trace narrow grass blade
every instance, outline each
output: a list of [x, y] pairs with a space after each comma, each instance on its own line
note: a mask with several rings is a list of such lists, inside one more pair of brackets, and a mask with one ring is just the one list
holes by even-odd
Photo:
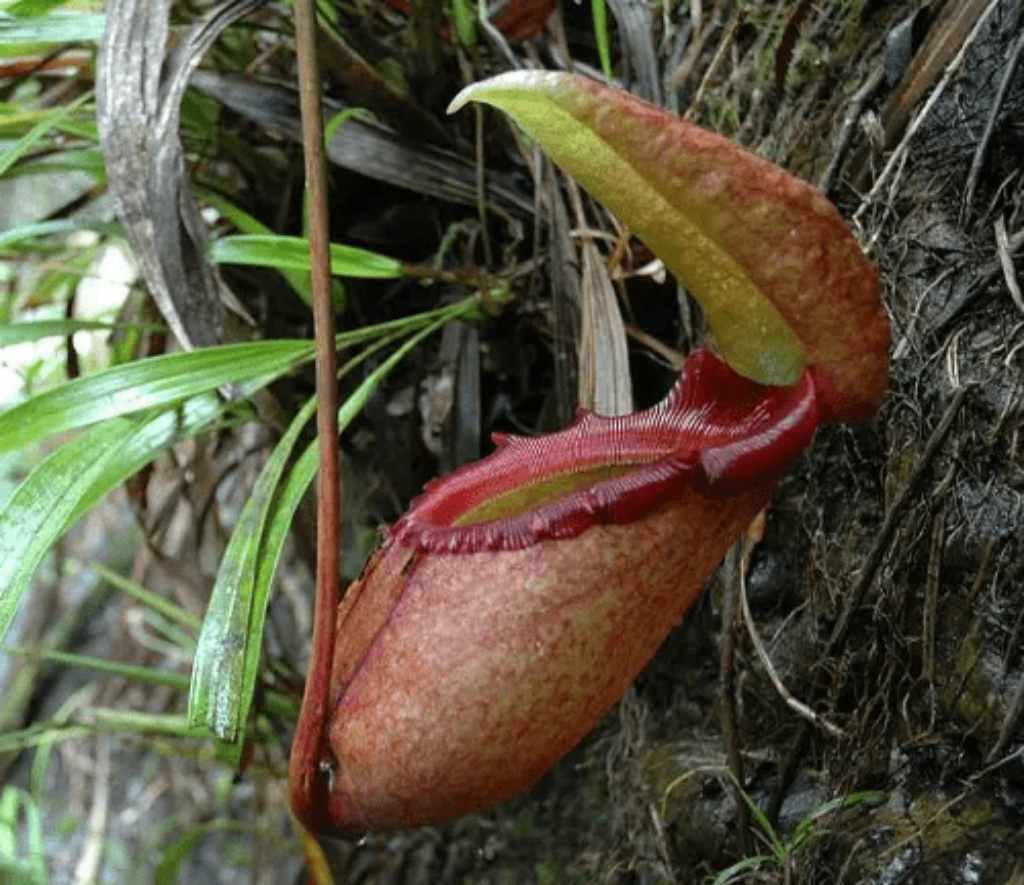
[[803, 849], [812, 839], [818, 831], [816, 825], [820, 819], [830, 814], [850, 810], [863, 803], [877, 803], [885, 801], [887, 797], [885, 793], [877, 791], [864, 791], [844, 796], [838, 797], [821, 804], [813, 809], [796, 825], [791, 838], [792, 850], [795, 852]]
[[146, 684], [171, 687], [184, 691], [188, 689], [189, 679], [185, 674], [168, 671], [164, 671], [149, 667], [133, 665], [98, 657], [67, 652], [54, 649], [44, 649], [0, 646], [0, 652], [25, 658], [61, 664], [75, 669], [115, 676]]
[[[4, 176], [8, 169], [51, 131], [73, 115], [82, 105], [92, 98], [91, 94], [86, 94], [69, 104], [49, 111], [18, 139], [4, 146], [0, 153], [0, 177]], [[0, 41], [3, 41], [3, 19], [0, 19]]]
[[105, 16], [98, 13], [51, 13], [45, 16], [22, 18], [11, 15], [7, 12], [0, 12], [0, 44], [22, 44], [88, 42], [97, 42], [102, 35], [105, 25]]
[[183, 608], [165, 597], [157, 595], [135, 582], [98, 563], [82, 563], [86, 567], [108, 584], [170, 620], [184, 627], [191, 632], [197, 634], [201, 628], [201, 621]]
[[173, 410], [139, 418], [119, 418], [96, 425], [47, 457], [19, 486], [0, 512], [0, 640], [4, 636], [35, 570], [45, 554], [70, 524], [157, 455], [178, 440], [198, 433], [226, 408], [213, 393], [190, 400]]
[[4, 232], [0, 232], [0, 249], [8, 249], [14, 245], [19, 245], [28, 240], [56, 234], [68, 234], [84, 230], [96, 231], [109, 234], [120, 231], [120, 225], [71, 219], [25, 224]]
[[[12, 323], [8, 325], [0, 325], [0, 348], [42, 340], [51, 337], [66, 337], [80, 331], [112, 331], [127, 328], [126, 324], [109, 323], [100, 321], [78, 320], [45, 320], [39, 321]], [[132, 328], [159, 328], [153, 324], [143, 325], [132, 324]]]
[[[230, 407], [211, 393], [191, 398], [169, 410], [124, 420], [127, 428], [116, 458], [112, 458], [96, 475], [93, 482], [79, 500], [64, 528], [88, 512], [108, 494], [177, 442], [192, 437], [205, 430]], [[260, 386], [259, 382], [253, 382], [253, 388]]]
[[606, 3], [605, 0], [592, 0], [592, 15], [595, 38], [602, 70], [607, 82], [611, 83], [613, 77]]
[[154, 885], [175, 885], [181, 881], [179, 875], [183, 864], [193, 853], [201, 841], [215, 833], [236, 830], [244, 830], [244, 825], [237, 821], [226, 819], [218, 819], [189, 827], [177, 840], [165, 850], [154, 872]]
[[[111, 588], [96, 582], [75, 607], [65, 611], [53, 619], [39, 640], [37, 647], [62, 650], [70, 646], [75, 638], [81, 635], [83, 628], [104, 608], [111, 594]], [[45, 679], [49, 668], [30, 662], [13, 670], [9, 675], [0, 698], [0, 734], [17, 727], [25, 721], [40, 680]]]
[[79, 725], [56, 725], [44, 721], [22, 729], [10, 731], [0, 734], [0, 754], [19, 753], [29, 748], [50, 744], [58, 740], [67, 740], [79, 737], [87, 736], [94, 733], [95, 729]]
[[[309, 272], [310, 265], [308, 241], [302, 238], [273, 235], [242, 234], [219, 238], [211, 243], [209, 249], [209, 259], [217, 263], [266, 266], [281, 270]], [[330, 248], [332, 274], [360, 278], [398, 278], [404, 275], [401, 263], [395, 259], [365, 250], [340, 244], [332, 244]]]
[[5, 5], [5, 11], [11, 15], [23, 17], [36, 17], [46, 15], [61, 7], [66, 6], [76, 0], [14, 0]]
[[144, 713], [135, 711], [93, 707], [79, 710], [55, 720], [37, 723], [20, 730], [0, 734], [0, 754], [23, 751], [28, 748], [99, 733], [120, 733], [138, 735], [162, 735], [175, 738], [187, 738], [185, 718], [181, 713]]
[[[217, 210], [220, 214], [245, 235], [275, 236], [270, 228], [228, 200], [210, 191], [201, 190], [197, 194], [203, 201]], [[277, 268], [296, 294], [308, 305], [312, 304], [311, 288], [308, 272]], [[345, 290], [341, 282], [334, 279], [332, 287], [332, 300], [336, 309], [340, 311], [345, 308]]]
[[716, 875], [712, 881], [711, 885], [725, 885], [737, 878], [740, 874], [750, 870], [754, 870], [766, 864], [772, 864], [776, 861], [772, 856], [766, 855], [758, 855], [744, 858]]
[[[110, 418], [176, 404], [196, 395], [234, 383], [252, 391], [313, 358], [313, 342], [303, 340], [277, 340], [223, 346], [153, 358], [109, 369], [78, 379], [34, 397], [0, 414], [0, 453], [23, 449], [54, 434], [82, 427]], [[411, 331], [436, 318], [448, 318], [455, 308], [467, 316], [474, 311], [450, 305], [430, 312], [341, 333], [335, 338], [336, 346], [340, 349], [406, 330]]]
[[752, 817], [770, 844], [775, 858], [780, 864], [784, 863], [788, 854], [786, 846], [782, 843], [775, 829], [762, 809], [744, 789], [730, 769], [727, 773], [747, 807]]
[[[40, 810], [34, 798], [28, 793], [14, 786], [6, 786], [0, 794], [0, 872], [4, 881], [16, 882], [25, 885], [46, 885], [48, 878], [45, 862], [45, 844]], [[25, 850], [23, 856], [19, 856], [20, 847]]]
[[259, 377], [269, 380], [312, 358], [312, 342], [284, 340], [232, 345], [158, 357], [110, 369], [77, 379], [34, 397], [0, 414], [0, 453], [25, 448], [54, 434], [153, 408], [165, 407], [225, 385]]
[[[56, 302], [63, 303], [67, 292], [72, 291], [84, 277], [92, 271], [99, 256], [105, 245], [99, 241], [86, 246], [64, 248], [54, 245], [49, 248], [55, 259], [52, 265], [42, 265], [42, 274], [32, 285], [32, 299], [35, 304], [52, 304]], [[37, 251], [43, 255], [45, 247], [39, 246]]]
[[260, 547], [270, 507], [298, 437], [315, 411], [316, 401], [311, 399], [297, 415], [267, 461], [246, 503], [222, 560], [195, 655], [190, 695], [188, 720], [191, 727], [210, 731], [220, 740], [241, 749], [244, 726], [251, 701], [251, 686], [255, 681], [255, 668], [247, 668], [249, 645], [259, 649], [262, 636], [262, 612], [257, 613], [254, 624], [254, 589]]
[[98, 185], [106, 181], [106, 169], [101, 150], [96, 147], [82, 147], [78, 148], [62, 147], [59, 153], [51, 155], [32, 155], [25, 157], [10, 168], [5, 177], [10, 179], [31, 176], [49, 176], [71, 172], [82, 172], [91, 176]]
[[[226, 761], [237, 765], [244, 747], [245, 729], [258, 672], [266, 609], [281, 552], [295, 513], [316, 474], [319, 454], [317, 442], [311, 443], [283, 478], [278, 473], [274, 496], [268, 501], [260, 489], [260, 497], [267, 509], [258, 519], [262, 532], [255, 546], [238, 540], [239, 550], [247, 558], [226, 574], [222, 566], [196, 655], [190, 699], [189, 726], [208, 729], [220, 739], [219, 755]], [[466, 317], [478, 309], [473, 298], [418, 318], [424, 325], [363, 381], [339, 410], [339, 431], [343, 431], [354, 419], [383, 380], [421, 341], [453, 319]], [[232, 546], [240, 532], [250, 527], [244, 516], [232, 536]], [[350, 363], [347, 369], [368, 355], [369, 349]], [[302, 412], [295, 422], [309, 418]]]
[[110, 460], [116, 457], [119, 446], [132, 427], [129, 419], [106, 423], [79, 437], [49, 456], [15, 491], [0, 515], [0, 640], [6, 634], [21, 598], [37, 566], [67, 524], [79, 500], [89, 489]]

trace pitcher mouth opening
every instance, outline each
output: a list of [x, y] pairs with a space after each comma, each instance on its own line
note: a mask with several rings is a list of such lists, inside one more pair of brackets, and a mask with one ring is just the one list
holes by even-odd
[[624, 416], [607, 417], [580, 410], [574, 423], [562, 431], [538, 437], [494, 434], [495, 452], [430, 483], [388, 534], [392, 543], [437, 552], [462, 553], [522, 549], [543, 540], [572, 538], [596, 524], [622, 524], [636, 521], [690, 487], [710, 496], [727, 496], [775, 479], [811, 440], [819, 418], [814, 376], [806, 371], [794, 387], [768, 387], [741, 377], [707, 350], [697, 350], [689, 357], [679, 380], [664, 402], [650, 409]]

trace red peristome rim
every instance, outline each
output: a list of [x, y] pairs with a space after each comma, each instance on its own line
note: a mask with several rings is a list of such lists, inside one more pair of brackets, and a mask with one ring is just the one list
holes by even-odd
[[[793, 388], [766, 387], [739, 376], [710, 352], [699, 350], [690, 355], [679, 380], [664, 402], [651, 409], [620, 417], [603, 417], [581, 410], [574, 424], [559, 432], [534, 438], [495, 434], [496, 452], [430, 483], [388, 534], [392, 543], [434, 552], [463, 553], [522, 549], [546, 539], [574, 538], [595, 524], [627, 524], [645, 516], [689, 486], [709, 495], [729, 495], [775, 479], [810, 441], [820, 418], [813, 375], [807, 371]], [[545, 505], [514, 516], [471, 525], [452, 525], [459, 517], [491, 499], [526, 485], [563, 474], [622, 462], [638, 464], [635, 470], [572, 492]]]

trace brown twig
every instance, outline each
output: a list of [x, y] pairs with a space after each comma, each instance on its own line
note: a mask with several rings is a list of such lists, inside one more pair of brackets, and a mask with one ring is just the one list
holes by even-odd
[[1002, 77], [991, 107], [984, 131], [978, 142], [973, 158], [964, 192], [964, 210], [969, 212], [972, 206], [990, 144], [996, 128], [1010, 85], [1013, 80], [1024, 49], [1024, 32], [1022, 32], [1014, 45], [1003, 69]]
[[316, 23], [313, 0], [296, 0], [295, 11], [298, 64], [307, 190], [309, 201], [309, 229], [316, 350], [317, 431], [320, 450], [318, 497], [316, 598], [310, 665], [292, 755], [292, 803], [297, 815], [317, 830], [316, 821], [324, 813], [325, 793], [329, 788], [329, 773], [322, 769], [328, 717], [327, 700], [333, 657], [334, 635], [334, 614], [339, 600], [341, 487], [338, 460], [338, 439], [337, 358], [334, 345], [335, 329], [334, 315], [330, 294], [330, 273], [326, 163], [320, 77], [316, 51]]
[[929, 703], [929, 732], [934, 729], [937, 716], [936, 659], [936, 641], [938, 602], [941, 577], [941, 560], [945, 539], [944, 529], [946, 508], [941, 504], [933, 515], [925, 585], [925, 595], [922, 616], [923, 675], [927, 687]]
[[840, 728], [826, 718], [820, 716], [804, 703], [793, 696], [784, 683], [774, 666], [757, 630], [749, 604], [746, 588], [747, 556], [742, 558], [739, 571], [739, 590], [742, 613], [746, 628], [758, 656], [778, 694], [782, 697], [788, 707], [810, 724], [823, 728], [836, 738], [845, 736]]
[[[881, 528], [866, 558], [865, 563], [848, 595], [847, 602], [821, 656], [825, 660], [836, 657], [844, 646], [856, 613], [860, 608], [889, 547], [898, 524], [905, 514], [953, 424], [966, 397], [967, 387], [958, 387], [954, 397], [930, 437], [910, 477], [887, 512]], [[792, 750], [780, 768], [779, 784], [769, 805], [768, 815], [770, 820], [777, 820], [785, 793], [806, 750], [811, 733], [811, 724], [805, 720], [793, 743]], [[819, 670], [808, 694], [813, 697], [820, 687], [821, 677]]]
[[866, 103], [876, 94], [883, 82], [884, 69], [880, 66], [852, 96], [846, 110], [841, 128], [835, 142], [834, 148], [827, 167], [818, 182], [818, 189], [828, 195], [851, 144]]
[[717, 72], [724, 59], [729, 48], [734, 44], [736, 36], [746, 19], [746, 12], [741, 9], [735, 13], [732, 20], [703, 77], [695, 95], [683, 117], [691, 120], [696, 118], [703, 109], [706, 93], [713, 77]]
[[720, 718], [728, 768], [734, 779], [736, 799], [736, 820], [740, 856], [748, 856], [751, 849], [748, 827], [749, 818], [747, 806], [741, 793], [745, 779], [740, 743], [736, 697], [736, 632], [739, 608], [737, 587], [739, 574], [740, 544], [735, 544], [727, 556], [722, 573], [725, 577], [722, 604], [720, 643], [720, 669], [719, 696]]
[[923, 452], [908, 481], [886, 514], [883, 524], [866, 559], [865, 564], [848, 596], [848, 602], [832, 634], [825, 652], [825, 657], [832, 657], [844, 644], [855, 614], [859, 609], [888, 548], [896, 527], [909, 506], [918, 487], [929, 469], [934, 458], [945, 439], [963, 403], [968, 387], [960, 387], [928, 441]]
[[811, 10], [813, 4], [808, 0], [798, 0], [795, 8], [789, 16], [781, 37], [775, 49], [774, 80], [775, 89], [780, 94], [784, 91], [786, 78], [792, 62], [801, 27]]
[[985, 761], [990, 763], [996, 759], [1004, 750], [1012, 738], [1014, 731], [1024, 709], [1024, 679], [1020, 679], [1010, 699], [996, 742], [987, 755]]
[[1015, 304], [1020, 312], [1024, 314], [1024, 299], [1013, 262], [1011, 246], [1003, 216], [999, 216], [994, 223], [994, 230], [998, 256], [1007, 287]]
[[[932, 110], [962, 65], [970, 49], [988, 18], [998, 5], [998, 0], [992, 0], [980, 14], [960, 46], [959, 50], [946, 67], [942, 78], [918, 113], [913, 118], [900, 143], [892, 153], [884, 167], [853, 217], [854, 223], [860, 223], [862, 217], [880, 198], [894, 172], [903, 168], [908, 151], [919, 128], [930, 115]], [[908, 107], [912, 105], [907, 94], [900, 92]]]
[[964, 310], [981, 294], [1003, 274], [1005, 278], [1002, 254], [1011, 258], [1024, 247], [1024, 228], [1008, 236], [1005, 249], [997, 243], [997, 249], [1002, 253], [981, 266], [977, 271], [977, 275], [964, 290], [952, 297], [932, 324], [931, 332], [935, 335], [942, 335]]

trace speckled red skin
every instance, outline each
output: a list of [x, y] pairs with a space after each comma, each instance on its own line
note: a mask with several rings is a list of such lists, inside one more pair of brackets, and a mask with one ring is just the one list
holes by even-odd
[[[574, 427], [529, 443], [540, 477], [565, 466], [566, 453], [587, 462], [588, 445], [611, 447], [602, 457], [619, 457], [644, 441], [676, 439], [679, 447], [639, 467], [633, 477], [619, 477], [574, 493], [567, 522], [565, 499], [493, 524], [467, 526], [450, 553], [438, 514], [450, 523], [461, 508], [472, 509], [478, 485], [500, 489], [531, 481], [520, 472], [526, 441], [504, 442], [498, 453], [430, 485], [350, 588], [338, 610], [325, 758], [305, 761], [323, 773], [324, 793], [297, 813], [314, 832], [380, 830], [439, 822], [504, 801], [532, 784], [587, 733], [623, 693], [694, 600], [731, 543], [765, 504], [780, 472], [810, 440], [818, 419], [815, 389], [808, 374], [796, 389], [760, 388], [738, 377], [707, 353], [697, 353], [676, 390], [660, 408], [622, 418], [583, 417]], [[511, 525], [524, 518], [532, 529]]]
[[[376, 555], [361, 580], [351, 587], [338, 618], [339, 636], [374, 632], [374, 640], [349, 679], [350, 662], [336, 657], [334, 684], [340, 693], [329, 732], [333, 774], [329, 813], [332, 825], [344, 829], [385, 829], [439, 822], [504, 801], [532, 785], [600, 720], [621, 696], [692, 602], [732, 541], [767, 502], [770, 488], [766, 484], [729, 499], [712, 500], [693, 490], [634, 524], [594, 526], [570, 541], [542, 541], [524, 550], [470, 554], [427, 554], [393, 544]], [[368, 594], [390, 595], [399, 589], [398, 599], [377, 631], [351, 621], [376, 615], [361, 609]]]
[[[591, 105], [581, 100], [598, 131], [629, 133], [632, 163], [643, 168], [664, 170], [663, 195], [677, 206], [692, 205], [706, 225], [705, 235], [736, 260], [754, 280], [795, 333], [807, 353], [816, 384], [823, 421], [862, 421], [873, 417], [888, 386], [889, 321], [881, 299], [878, 275], [832, 203], [817, 189], [735, 143], [631, 96], [582, 77], [573, 81], [590, 94]], [[653, 218], [642, 234], [648, 246], [672, 268], [676, 247], [672, 230]], [[706, 200], [728, 208], [719, 214], [700, 211]]]

